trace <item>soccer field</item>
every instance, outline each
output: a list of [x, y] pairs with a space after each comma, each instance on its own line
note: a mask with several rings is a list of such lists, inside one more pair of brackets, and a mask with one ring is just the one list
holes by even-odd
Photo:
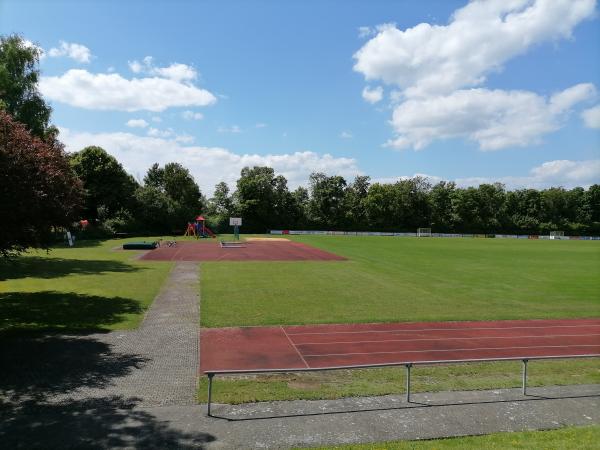
[[296, 236], [292, 239], [347, 257], [349, 261], [323, 262], [203, 262], [201, 270], [201, 324], [208, 327], [324, 323], [521, 319], [600, 317], [600, 241], [545, 241], [541, 240], [410, 238], [334, 236]]

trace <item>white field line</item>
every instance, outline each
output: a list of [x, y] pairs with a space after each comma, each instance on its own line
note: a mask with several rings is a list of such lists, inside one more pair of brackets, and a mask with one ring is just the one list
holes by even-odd
[[411, 329], [379, 330], [347, 331], [310, 332], [291, 333], [287, 332], [285, 333], [290, 336], [309, 335], [349, 334], [370, 333], [388, 333], [411, 332], [409, 333], [428, 331], [460, 331], [483, 330], [500, 330], [523, 329], [540, 329], [563, 328], [577, 328], [600, 327], [600, 324], [591, 324], [587, 325], [563, 325], [541, 326], [527, 326], [505, 327], [482, 327], [444, 328], [433, 328]]
[[586, 347], [598, 347], [600, 350], [600, 344], [580, 344], [582, 345], [533, 346], [503, 347], [490, 347], [478, 348], [456, 349], [426, 349], [414, 350], [396, 351], [374, 352], [362, 352], [344, 353], [322, 354], [305, 354], [304, 357], [323, 357], [338, 356], [361, 355], [388, 354], [420, 353], [437, 352], [459, 352], [463, 351], [468, 352], [476, 351], [497, 350], [533, 349], [552, 348], [563, 348]]
[[378, 343], [381, 342], [403, 342], [426, 341], [451, 341], [460, 340], [505, 339], [534, 339], [568, 337], [587, 337], [600, 336], [600, 334], [576, 334], [574, 335], [554, 335], [520, 336], [503, 336], [495, 337], [491, 336], [477, 337], [466, 337], [444, 338], [427, 338], [405, 339], [368, 340], [358, 341], [346, 341], [324, 342], [296, 343], [295, 346], [312, 345], [346, 344]]
[[287, 339], [290, 344], [294, 349], [305, 365], [308, 369], [310, 367], [304, 358], [304, 357], [302, 354], [295, 345], [287, 334], [284, 328], [281, 325], [281, 331], [283, 332]]

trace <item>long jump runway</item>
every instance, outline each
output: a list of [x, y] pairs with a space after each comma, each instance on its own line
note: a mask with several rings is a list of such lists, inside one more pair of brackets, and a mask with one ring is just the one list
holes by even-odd
[[361, 324], [226, 328], [205, 329], [201, 330], [201, 372], [211, 371], [325, 368], [326, 367], [478, 360], [573, 356], [600, 356], [600, 319], [566, 319], [562, 320], [520, 320], [504, 321]]
[[223, 248], [216, 242], [178, 242], [176, 247], [161, 247], [144, 254], [140, 259], [159, 261], [341, 261], [347, 259], [343, 257], [299, 242], [270, 240], [266, 241], [247, 242], [243, 248]]

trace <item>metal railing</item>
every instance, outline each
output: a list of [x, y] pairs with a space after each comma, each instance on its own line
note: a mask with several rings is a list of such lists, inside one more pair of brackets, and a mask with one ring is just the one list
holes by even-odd
[[406, 402], [411, 403], [411, 370], [414, 365], [422, 365], [455, 364], [465, 363], [517, 361], [522, 361], [522, 394], [527, 396], [527, 376], [528, 362], [535, 360], [547, 360], [568, 359], [589, 358], [600, 357], [600, 354], [588, 354], [584, 355], [543, 356], [521, 357], [495, 358], [487, 358], [462, 360], [441, 360], [387, 363], [358, 365], [332, 366], [316, 368], [297, 368], [275, 369], [260, 369], [218, 370], [208, 370], [204, 372], [208, 378], [207, 416], [211, 417], [212, 393], [213, 379], [215, 375], [258, 374], [314, 372], [344, 370], [381, 368], [388, 367], [397, 367], [404, 366], [406, 370]]

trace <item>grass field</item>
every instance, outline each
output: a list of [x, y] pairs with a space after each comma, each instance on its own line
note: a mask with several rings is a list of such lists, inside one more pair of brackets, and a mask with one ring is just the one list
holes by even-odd
[[[201, 323], [206, 327], [290, 324], [413, 321], [599, 317], [600, 310], [600, 242], [580, 241], [546, 241], [475, 239], [426, 239], [375, 237], [296, 236], [292, 239], [350, 258], [344, 262], [203, 262], [201, 272]], [[214, 387], [215, 402], [235, 403], [268, 400], [311, 399], [330, 399], [350, 396], [379, 395], [404, 392], [404, 369], [385, 369], [225, 378], [219, 378]], [[420, 367], [413, 372], [414, 392], [518, 387], [520, 382], [520, 367], [518, 363], [505, 362], [437, 367]], [[530, 386], [600, 383], [600, 362], [593, 360], [536, 362], [530, 366]], [[199, 400], [206, 400], [206, 379], [200, 379]]]
[[563, 450], [590, 450], [597, 449], [600, 441], [600, 426], [590, 426], [586, 427], [568, 427], [556, 430], [503, 433], [499, 433], [483, 436], [475, 436], [419, 441], [407, 441], [372, 444], [325, 447], [321, 449], [358, 450], [416, 450], [477, 449], [496, 450], [513, 449], [536, 450], [542, 449]]
[[121, 251], [111, 251], [113, 247], [118, 246], [125, 241], [109, 240], [105, 241], [82, 241], [74, 248], [54, 248], [48, 254], [44, 251], [32, 251], [11, 261], [0, 260], [0, 333], [42, 330], [52, 330], [64, 332], [94, 331], [136, 328], [141, 321], [144, 313], [158, 292], [172, 267], [172, 263], [147, 263], [131, 259], [139, 252]]
[[350, 258], [343, 262], [212, 262], [202, 264], [202, 284], [201, 323], [207, 327], [322, 323], [471, 320], [600, 317], [600, 241], [569, 241], [415, 238], [325, 236], [296, 236], [292, 239]]

